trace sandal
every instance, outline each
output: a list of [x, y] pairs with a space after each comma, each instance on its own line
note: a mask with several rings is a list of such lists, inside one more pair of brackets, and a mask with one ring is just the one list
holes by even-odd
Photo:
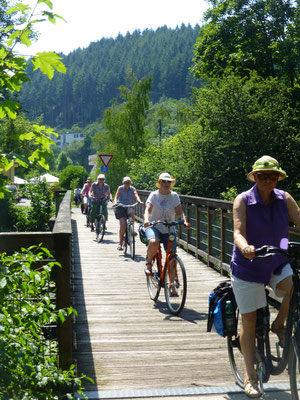
[[244, 389], [245, 393], [248, 397], [255, 398], [260, 397], [261, 395], [261, 393], [258, 387], [258, 383], [257, 378], [249, 378], [249, 377], [245, 379], [244, 385]]
[[122, 249], [122, 244], [119, 243], [117, 247], [117, 250], [121, 251]]
[[271, 326], [271, 331], [277, 335], [279, 340], [279, 344], [283, 349], [285, 342], [285, 338], [286, 328], [283, 326], [282, 326], [278, 328], [274, 328], [274, 322]]
[[144, 273], [145, 271], [146, 276], [151, 276], [152, 274], [152, 263], [148, 262], [147, 262], [145, 266]]
[[177, 292], [174, 284], [170, 284], [169, 287], [170, 297], [179, 297], [178, 293]]

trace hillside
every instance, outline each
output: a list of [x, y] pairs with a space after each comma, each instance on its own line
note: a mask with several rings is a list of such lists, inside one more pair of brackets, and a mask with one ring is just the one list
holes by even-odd
[[192, 86], [199, 86], [199, 82], [195, 79], [190, 71], [192, 64], [194, 46], [200, 28], [198, 25], [194, 27], [183, 25], [174, 29], [163, 27], [154, 30], [137, 31], [115, 38], [104, 38], [96, 42], [92, 42], [87, 48], [76, 50], [67, 55], [61, 55], [67, 68], [67, 75], [57, 73], [51, 82], [39, 72], [29, 73], [33, 83], [24, 84], [20, 97], [24, 105], [24, 109], [29, 112], [29, 117], [33, 119], [43, 114], [45, 123], [56, 128], [69, 128], [76, 124], [83, 127], [96, 121], [100, 121], [105, 108], [111, 105], [111, 100], [118, 95], [118, 86], [125, 84], [126, 72], [131, 68], [139, 79], [151, 73], [153, 77], [152, 90], [150, 97], [151, 101], [156, 102], [163, 96], [171, 97], [177, 99], [190, 96]]

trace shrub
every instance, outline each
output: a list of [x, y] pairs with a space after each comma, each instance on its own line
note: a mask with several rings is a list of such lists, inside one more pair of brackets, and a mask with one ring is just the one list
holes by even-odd
[[[59, 318], [63, 322], [66, 317], [76, 311], [72, 308], [56, 311], [53, 299], [55, 292], [55, 285], [50, 278], [52, 269], [55, 265], [60, 266], [56, 261], [49, 261], [52, 257], [48, 250], [39, 246], [33, 246], [9, 256], [5, 253], [0, 254], [0, 375], [0, 399], [33, 400], [45, 400], [74, 399], [73, 391], [75, 390], [82, 395], [81, 379], [75, 377], [75, 369], [73, 365], [67, 370], [61, 370], [57, 364], [57, 342], [46, 338], [44, 326], [56, 324]], [[43, 264], [43, 259], [49, 259]]]

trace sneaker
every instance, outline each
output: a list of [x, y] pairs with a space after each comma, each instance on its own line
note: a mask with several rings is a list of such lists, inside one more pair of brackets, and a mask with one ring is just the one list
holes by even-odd
[[261, 393], [258, 387], [258, 383], [257, 378], [246, 378], [245, 382], [244, 383], [244, 390], [246, 395], [251, 398], [257, 398], [261, 396]]

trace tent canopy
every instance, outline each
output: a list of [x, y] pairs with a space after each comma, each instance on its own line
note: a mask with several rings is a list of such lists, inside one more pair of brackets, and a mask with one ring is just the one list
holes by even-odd
[[34, 182], [38, 180], [47, 179], [45, 180], [49, 183], [54, 183], [59, 181], [59, 178], [54, 176], [55, 175], [52, 175], [48, 173], [45, 174], [38, 177], [32, 178], [31, 177], [30, 182]]

